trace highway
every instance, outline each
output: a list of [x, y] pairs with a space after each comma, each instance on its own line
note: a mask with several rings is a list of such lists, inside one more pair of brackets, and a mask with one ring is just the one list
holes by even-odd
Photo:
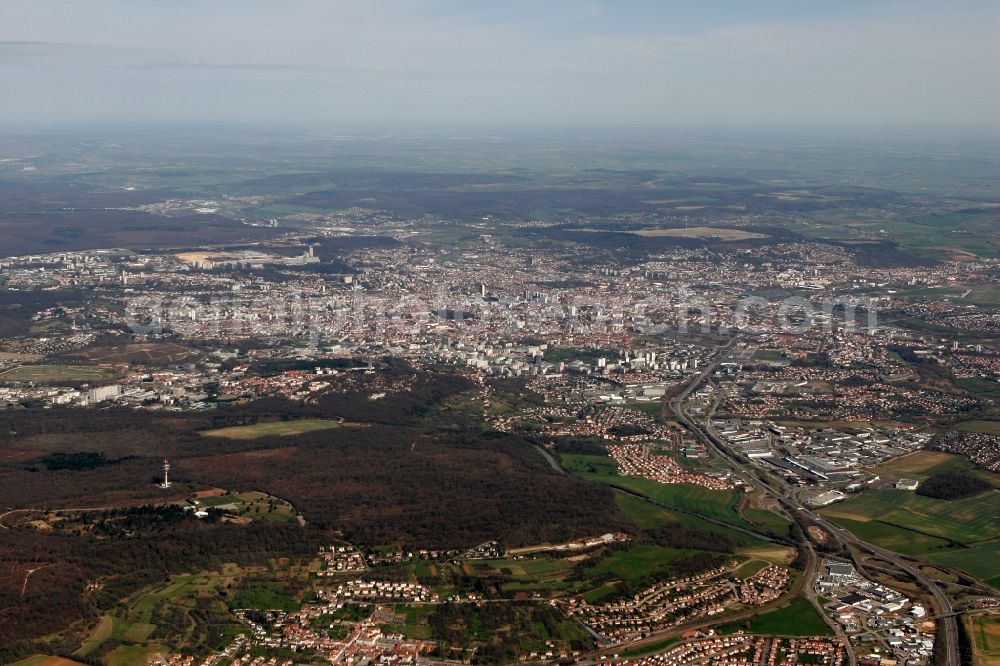
[[[851, 533], [831, 523], [800, 503], [783, 480], [766, 472], [768, 476], [782, 491], [778, 491], [756, 477], [757, 469], [737, 458], [709, 426], [696, 423], [684, 410], [684, 401], [713, 373], [737, 340], [734, 336], [728, 343], [720, 347], [712, 361], [674, 398], [665, 400], [661, 414], [665, 420], [676, 420], [725, 460], [744, 482], [773, 498], [792, 520], [805, 518], [824, 529], [850, 553], [855, 566], [860, 572], [872, 567], [859, 560], [852, 549], [877, 556], [912, 578], [932, 596], [938, 608], [935, 617], [939, 624], [938, 640], [944, 640], [946, 645], [945, 666], [960, 666], [957, 619], [952, 604], [936, 582], [930, 579], [896, 553], [884, 550], [859, 539]], [[814, 592], [814, 583], [819, 567], [819, 558], [812, 543], [808, 538], [798, 544], [805, 550], [808, 559], [804, 574], [792, 594], [803, 593], [845, 645], [849, 664], [857, 666], [856, 656], [843, 628], [824, 613]], [[579, 664], [594, 664], [600, 662], [600, 655], [652, 646], [688, 631], [706, 629], [719, 624], [720, 619], [701, 619], [652, 633], [644, 638], [590, 653], [579, 660]], [[772, 542], [780, 541], [766, 535], [737, 527], [698, 513], [671, 506], [669, 510], [682, 512]], [[741, 621], [782, 605], [781, 601], [727, 615], [724, 622]], [[611, 486], [617, 491], [656, 505], [655, 501], [623, 488]], [[718, 404], [718, 399], [710, 410], [708, 420]], [[564, 472], [557, 462], [553, 468]], [[551, 463], [556, 462], [549, 456], [545, 456]]]
[[[729, 343], [720, 349], [710, 364], [675, 398], [664, 402], [664, 413], [668, 408], [672, 417], [714, 450], [749, 484], [775, 499], [793, 518], [797, 515], [807, 518], [827, 531], [850, 552], [859, 570], [864, 570], [864, 565], [854, 555], [852, 548], [878, 556], [912, 578], [932, 596], [938, 608], [939, 624], [938, 640], [944, 640], [946, 644], [945, 663], [949, 666], [961, 666], [958, 644], [958, 624], [950, 601], [939, 585], [897, 554], [880, 548], [859, 539], [851, 533], [831, 523], [801, 504], [796, 497], [787, 490], [779, 492], [761, 481], [756, 474], [757, 470], [733, 455], [728, 446], [708, 426], [704, 427], [691, 419], [684, 408], [685, 400], [718, 366], [728, 351], [736, 342], [738, 337], [734, 336]], [[815, 576], [817, 561], [813, 546], [807, 539], [802, 545], [811, 553], [807, 576], [811, 579]], [[811, 581], [806, 596], [821, 613], [826, 617], [812, 591]], [[848, 652], [851, 663], [856, 664], [855, 655], [848, 644]], [[783, 480], [778, 479], [778, 485], [784, 487]], [[838, 635], [843, 635], [838, 627]], [[769, 472], [764, 473], [773, 478]]]

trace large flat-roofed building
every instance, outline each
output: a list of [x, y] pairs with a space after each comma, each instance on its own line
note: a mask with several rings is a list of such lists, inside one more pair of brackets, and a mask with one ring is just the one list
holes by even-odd
[[815, 507], [822, 507], [847, 498], [844, 494], [838, 491], [833, 490], [822, 492], [803, 498], [808, 505]]
[[92, 404], [114, 399], [121, 395], [121, 388], [118, 384], [108, 386], [92, 388], [88, 391], [87, 402]]

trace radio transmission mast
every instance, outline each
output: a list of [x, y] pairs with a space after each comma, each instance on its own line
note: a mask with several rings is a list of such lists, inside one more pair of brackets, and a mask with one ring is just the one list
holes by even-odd
[[171, 487], [171, 483], [168, 476], [170, 468], [171, 467], [167, 459], [164, 459], [162, 468], [163, 470], [163, 481], [160, 487], [166, 489]]

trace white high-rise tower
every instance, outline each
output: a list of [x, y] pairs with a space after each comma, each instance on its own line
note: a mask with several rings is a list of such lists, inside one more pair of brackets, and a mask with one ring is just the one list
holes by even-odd
[[161, 483], [160, 487], [165, 489], [170, 488], [171, 484], [168, 476], [170, 468], [170, 465], [167, 459], [164, 459], [163, 465], [162, 467], [164, 475], [162, 485]]

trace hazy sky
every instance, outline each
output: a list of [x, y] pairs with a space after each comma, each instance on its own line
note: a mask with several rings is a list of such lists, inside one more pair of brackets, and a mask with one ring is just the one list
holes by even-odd
[[965, 1], [663, 0], [425, 0], [0, 0], [0, 123], [130, 121], [282, 122], [347, 128], [552, 125], [603, 126], [702, 124], [717, 125], [952, 125], [997, 127], [1000, 122], [1000, 0]]

